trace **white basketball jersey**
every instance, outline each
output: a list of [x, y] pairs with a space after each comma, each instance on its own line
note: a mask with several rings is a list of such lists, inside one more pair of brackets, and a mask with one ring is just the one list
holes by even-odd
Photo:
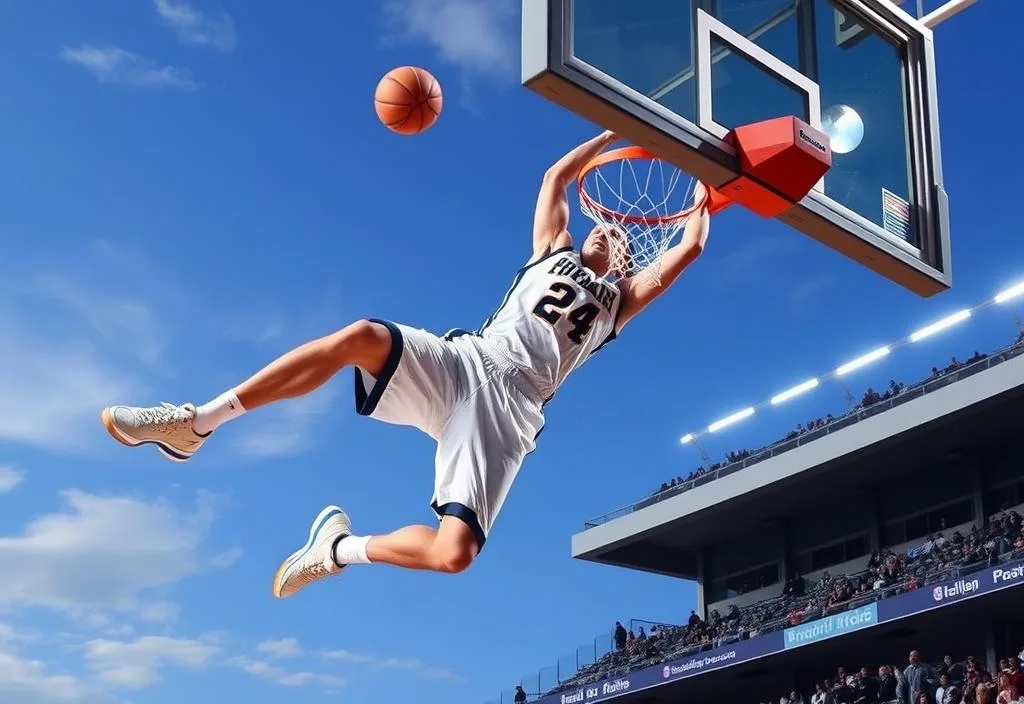
[[482, 336], [497, 346], [515, 365], [526, 373], [545, 398], [550, 398], [568, 375], [602, 346], [614, 338], [621, 297], [618, 287], [583, 266], [579, 253], [568, 246], [554, 251], [520, 269], [498, 309], [479, 331]]

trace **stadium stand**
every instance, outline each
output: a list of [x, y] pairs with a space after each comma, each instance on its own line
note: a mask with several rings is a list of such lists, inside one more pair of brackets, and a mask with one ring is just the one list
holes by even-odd
[[[780, 639], [798, 626], [820, 623], [841, 614], [862, 612], [866, 608], [918, 592], [958, 589], [966, 582], [991, 579], [992, 569], [1024, 573], [1024, 485], [1017, 470], [1012, 491], [985, 489], [986, 513], [980, 513], [977, 504], [971, 517], [948, 508], [921, 515], [925, 529], [911, 529], [909, 522], [877, 544], [890, 546], [869, 554], [867, 539], [854, 555], [847, 545], [845, 557], [826, 562], [842, 569], [834, 574], [814, 567], [811, 559], [783, 582], [777, 576], [761, 583], [755, 575], [743, 583], [720, 584], [715, 593], [705, 591], [701, 599], [702, 616], [694, 612], [682, 626], [630, 621], [628, 629], [618, 622], [612, 632], [577, 650], [567, 667], [548, 668], [521, 682], [514, 701], [539, 699], [566, 704], [606, 698], [619, 681], [636, 682], [633, 672], [665, 669], [664, 681], [674, 680], [678, 664], [720, 658], [722, 653], [773, 633]], [[964, 363], [954, 359], [945, 369], [933, 368], [930, 376], [908, 387], [894, 380], [884, 394], [868, 389], [859, 405], [844, 416], [826, 416], [800, 427], [781, 441], [759, 451], [731, 453], [728, 464], [697, 470], [703, 474], [660, 491], [632, 509], [637, 510], [836, 431], [984, 371], [1024, 354], [1024, 331], [1009, 346], [987, 355], [976, 353]], [[802, 673], [792, 690], [764, 692], [765, 700], [791, 704], [867, 704], [894, 701], [874, 692], [890, 687], [885, 671], [898, 683], [905, 682], [904, 668], [876, 660], [875, 652], [857, 658], [854, 664], [873, 663], [867, 670]], [[1014, 690], [996, 674], [990, 681], [966, 681], [964, 660], [935, 700], [942, 672], [954, 664], [950, 655], [947, 662], [934, 666], [926, 699], [895, 697], [903, 704], [1010, 704], [1024, 695], [1024, 686]], [[965, 658], [976, 645], [963, 645]], [[1007, 665], [1008, 677], [1022, 678]]]
[[990, 518], [987, 529], [963, 534], [955, 532], [948, 536], [940, 531], [902, 555], [887, 551], [870, 556], [867, 569], [857, 574], [831, 575], [827, 573], [813, 585], [805, 585], [802, 576], [789, 580], [779, 596], [741, 608], [734, 606], [724, 615], [712, 609], [706, 621], [694, 616], [685, 625], [660, 628], [651, 634], [624, 632], [618, 638], [613, 635], [614, 649], [549, 691], [538, 693], [546, 695], [578, 688], [586, 684], [735, 642], [752, 638], [957, 577], [966, 577], [987, 567], [1024, 558], [1024, 528], [1020, 512], [1009, 511]]

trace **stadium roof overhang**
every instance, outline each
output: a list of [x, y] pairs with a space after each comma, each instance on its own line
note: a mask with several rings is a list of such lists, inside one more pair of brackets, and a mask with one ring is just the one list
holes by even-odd
[[1024, 411], [1024, 356], [1018, 356], [969, 377], [756, 464], [574, 535], [571, 544], [574, 558], [686, 578], [697, 578], [700, 548], [760, 530], [824, 496], [844, 492], [864, 492], [880, 482], [898, 480], [901, 471], [909, 475], [928, 463], [949, 461], [983, 443], [995, 441], [1019, 430]]

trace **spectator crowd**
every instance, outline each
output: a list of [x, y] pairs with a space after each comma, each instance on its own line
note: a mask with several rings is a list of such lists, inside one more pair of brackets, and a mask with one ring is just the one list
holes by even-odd
[[[844, 413], [838, 416], [830, 414], [799, 424], [783, 438], [755, 451], [744, 449], [728, 452], [724, 460], [697, 467], [685, 477], [680, 476], [665, 482], [646, 499], [638, 504], [638, 508], [668, 497], [693, 486], [694, 481], [706, 475], [752, 457], [767, 458], [769, 449], [824, 428], [835, 422], [843, 420], [856, 413], [894, 398], [907, 391], [916, 389], [986, 359], [989, 355], [975, 351], [973, 355], [965, 361], [960, 361], [955, 356], [945, 368], [933, 367], [928, 377], [908, 387], [904, 383], [893, 379], [883, 393], [869, 387], [857, 405], [853, 405]], [[1024, 349], [1024, 331], [1020, 331], [1008, 351], [1014, 356]]]
[[[779, 595], [741, 608], [732, 603], [724, 614], [712, 608], [705, 620], [693, 611], [683, 626], [651, 626], [650, 632], [640, 627], [636, 633], [617, 622], [612, 635], [613, 647], [554, 688], [544, 694], [572, 689], [608, 677], [621, 676], [632, 671], [789, 627], [977, 571], [1001, 562], [1024, 558], [1024, 521], [1017, 511], [1006, 511], [991, 519], [985, 529], [977, 526], [966, 532], [938, 532], [902, 554], [883, 550], [871, 556], [864, 570], [856, 574], [831, 575], [827, 572], [810, 584], [800, 575], [795, 575], [784, 584]], [[896, 700], [851, 698], [845, 678], [830, 681], [822, 692], [833, 698], [818, 701], [813, 698], [811, 704], [870, 704]], [[962, 704], [960, 699], [948, 701], [931, 699], [926, 701], [900, 700], [905, 704]], [[803, 700], [782, 699], [779, 704], [806, 704]], [[982, 701], [963, 700], [967, 704], [990, 704]]]
[[805, 693], [798, 690], [770, 700], [765, 704], [805, 704], [809, 700], [811, 704], [1016, 704], [1024, 702], [1024, 647], [1018, 653], [1000, 659], [995, 672], [991, 674], [972, 654], [960, 661], [947, 654], [938, 666], [924, 662], [918, 650], [911, 651], [906, 665], [881, 664], [874, 668], [864, 667], [854, 671], [847, 671], [845, 667], [839, 666], [834, 674], [815, 683], [812, 690]]

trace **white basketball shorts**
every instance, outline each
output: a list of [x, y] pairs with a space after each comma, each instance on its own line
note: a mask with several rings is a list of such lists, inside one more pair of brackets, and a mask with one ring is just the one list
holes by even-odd
[[357, 367], [355, 374], [355, 402], [358, 413], [393, 424], [417, 427], [437, 441], [434, 494], [430, 505], [438, 517], [456, 516], [470, 526], [481, 550], [526, 455], [532, 451], [544, 423], [541, 398], [518, 369], [481, 337], [468, 333], [439, 337], [426, 331], [381, 320], [371, 320], [388, 328], [392, 338], [392, 350], [378, 379]]

